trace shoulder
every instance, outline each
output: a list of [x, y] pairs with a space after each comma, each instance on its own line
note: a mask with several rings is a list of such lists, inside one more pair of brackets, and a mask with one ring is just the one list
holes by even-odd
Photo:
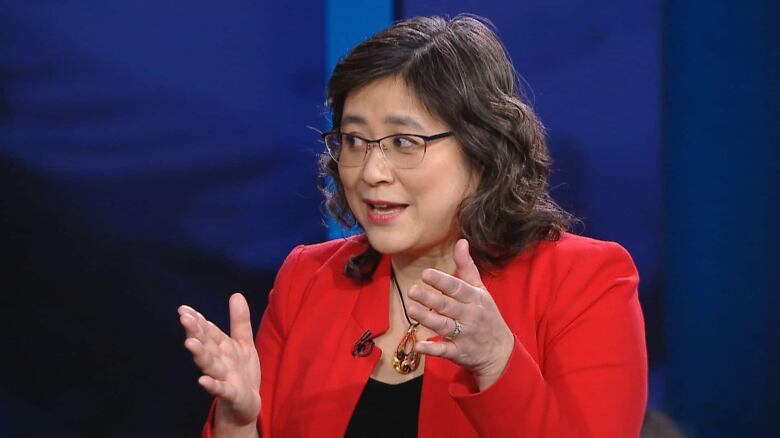
[[340, 266], [342, 270], [345, 263], [352, 257], [365, 250], [368, 244], [364, 234], [359, 235], [312, 244], [303, 244], [296, 247], [289, 253], [280, 269], [280, 274], [286, 271], [293, 270], [297, 272], [313, 272], [326, 267]]
[[302, 244], [294, 248], [288, 255], [277, 273], [273, 288], [269, 295], [266, 315], [271, 315], [273, 320], [278, 322], [280, 332], [285, 332], [292, 324], [306, 299], [310, 289], [317, 278], [327, 278], [329, 286], [349, 287], [350, 279], [343, 275], [344, 267], [349, 258], [362, 252], [367, 247], [367, 239], [361, 235], [314, 244]]
[[530, 269], [537, 271], [542, 270], [548, 272], [552, 277], [561, 279], [570, 275], [585, 275], [596, 272], [610, 266], [615, 266], [621, 269], [636, 272], [636, 268], [630, 255], [624, 247], [615, 242], [599, 240], [569, 233], [562, 233], [559, 239], [541, 241], [524, 251], [508, 262], [505, 269], [512, 271]]
[[639, 275], [631, 257], [626, 249], [617, 243], [563, 233], [558, 240], [540, 242], [512, 259], [498, 274], [499, 278], [495, 282], [498, 291], [505, 296], [513, 296], [535, 316], [539, 331], [538, 335], [548, 348], [565, 337], [575, 327], [592, 327], [596, 334], [616, 321], [624, 321], [626, 325], [640, 331], [643, 325], [638, 293]]
[[536, 252], [535, 256], [547, 257], [551, 257], [563, 260], [574, 260], [583, 261], [582, 258], [590, 259], [594, 257], [599, 258], [615, 258], [630, 259], [630, 256], [626, 249], [616, 242], [599, 240], [592, 238], [564, 232], [558, 240], [539, 242], [537, 246], [531, 250]]
[[637, 321], [641, 320], [638, 299], [639, 274], [629, 253], [624, 247], [615, 242], [598, 240], [566, 233], [556, 242], [546, 242], [539, 246], [537, 255], [540, 265], [553, 266], [556, 273], [555, 282], [550, 285], [548, 300], [548, 316], [551, 329], [557, 325], [562, 330], [574, 321], [590, 316], [598, 319], [621, 318], [633, 315]]
[[595, 303], [609, 296], [627, 302], [632, 302], [637, 299], [639, 274], [629, 252], [618, 243], [594, 239], [563, 232], [559, 239], [554, 241], [542, 241], [518, 255], [498, 272], [498, 283], [511, 294], [519, 288], [531, 294], [538, 310], [552, 317], [558, 316], [563, 320], [573, 318]]
[[369, 242], [363, 234], [314, 244], [302, 244], [293, 249], [286, 258], [277, 274], [274, 290], [296, 290], [301, 291], [305, 290], [310, 282], [321, 273], [328, 273], [335, 283], [344, 286], [343, 282], [352, 281], [343, 274], [346, 263], [352, 257], [359, 254], [367, 248]]

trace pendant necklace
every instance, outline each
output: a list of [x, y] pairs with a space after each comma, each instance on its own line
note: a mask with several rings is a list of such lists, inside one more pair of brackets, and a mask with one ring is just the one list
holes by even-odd
[[409, 328], [401, 340], [393, 356], [393, 366], [396, 371], [401, 374], [409, 374], [418, 368], [420, 360], [419, 354], [415, 349], [417, 329], [420, 324], [419, 322], [413, 323], [408, 316], [402, 292], [394, 271], [391, 266], [391, 277], [400, 298], [406, 320], [409, 324]]

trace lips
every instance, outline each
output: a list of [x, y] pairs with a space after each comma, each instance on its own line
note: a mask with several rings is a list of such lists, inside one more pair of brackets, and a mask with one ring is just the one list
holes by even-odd
[[384, 200], [364, 199], [364, 201], [367, 206], [367, 213], [368, 219], [372, 222], [379, 224], [387, 223], [401, 215], [408, 205], [407, 204], [392, 202]]

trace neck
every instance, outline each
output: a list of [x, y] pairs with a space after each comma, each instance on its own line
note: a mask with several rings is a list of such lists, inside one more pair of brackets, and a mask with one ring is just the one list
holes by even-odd
[[420, 255], [398, 254], [392, 256], [392, 264], [399, 282], [403, 286], [404, 292], [413, 284], [422, 284], [421, 277], [422, 271], [428, 268], [436, 269], [449, 274], [453, 274], [456, 268], [453, 256], [454, 242], [438, 248], [434, 251]]

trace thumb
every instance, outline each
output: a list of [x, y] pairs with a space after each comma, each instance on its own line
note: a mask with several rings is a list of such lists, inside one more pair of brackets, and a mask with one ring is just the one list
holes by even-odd
[[242, 343], [253, 343], [254, 340], [252, 331], [249, 308], [245, 298], [239, 293], [234, 293], [229, 300], [230, 326], [230, 335], [233, 339]]
[[458, 275], [459, 278], [471, 285], [483, 289], [484, 288], [479, 271], [469, 252], [469, 242], [465, 239], [460, 239], [455, 243], [454, 254], [454, 259]]

